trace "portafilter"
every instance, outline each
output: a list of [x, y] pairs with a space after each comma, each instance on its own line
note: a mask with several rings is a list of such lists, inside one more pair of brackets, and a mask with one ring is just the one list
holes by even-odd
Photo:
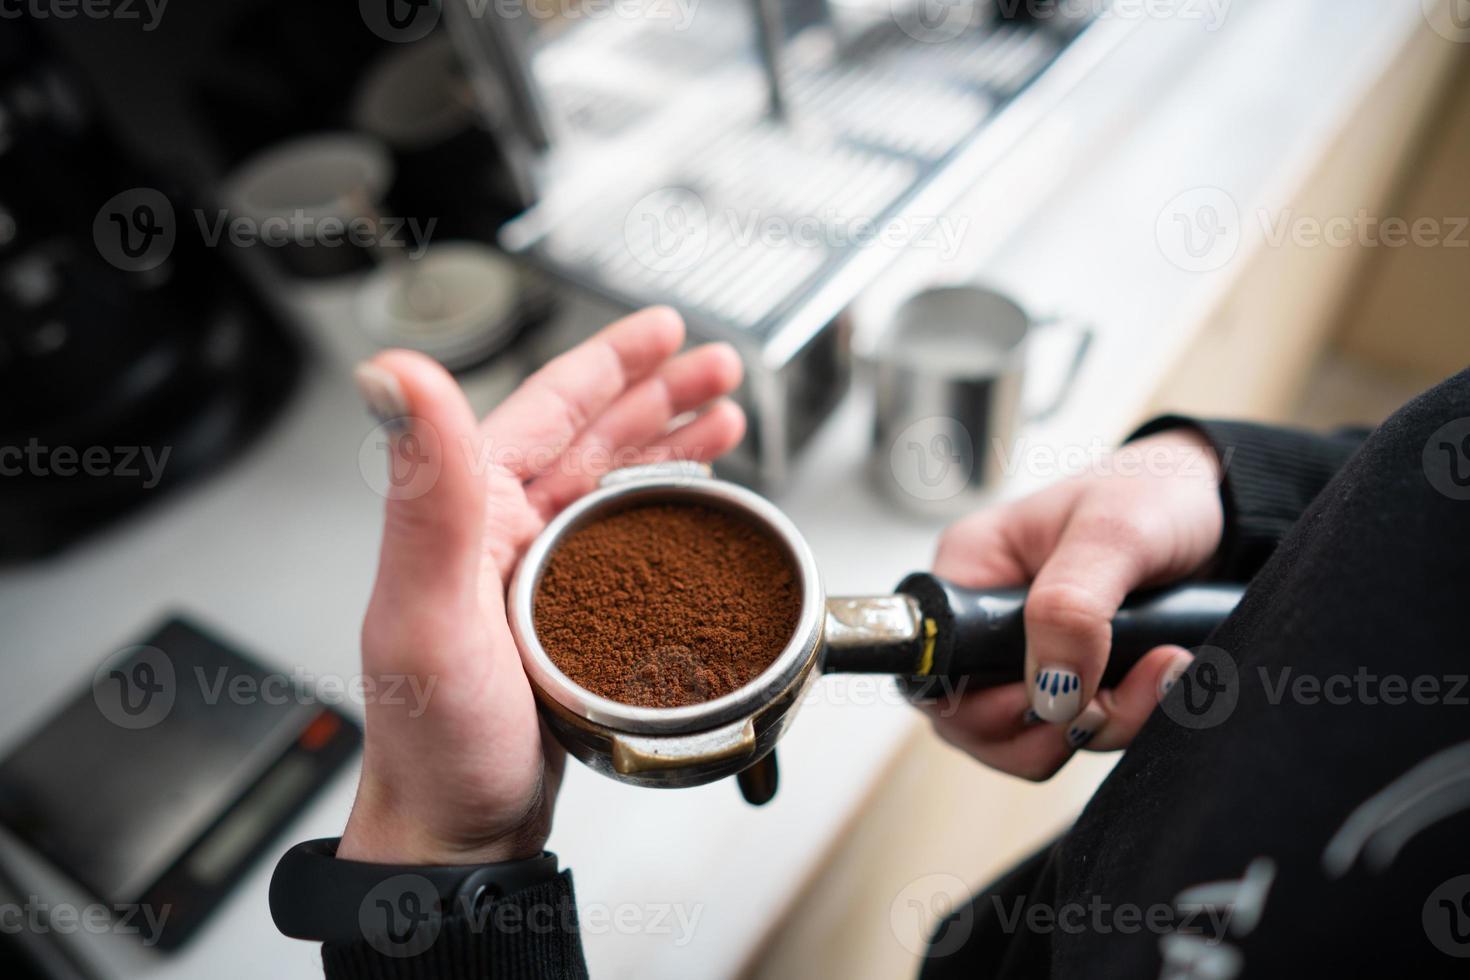
[[[777, 787], [773, 750], [818, 674], [839, 672], [895, 675], [909, 698], [924, 700], [1020, 681], [1024, 673], [1024, 589], [966, 589], [925, 573], [909, 574], [892, 594], [862, 597], [826, 597], [812, 551], [791, 520], [769, 501], [746, 488], [713, 477], [706, 465], [681, 462], [624, 468], [605, 475], [598, 487], [560, 513], [532, 543], [510, 583], [508, 609], [510, 624], [546, 725], [567, 751], [596, 771], [623, 782], [653, 787], [689, 787], [737, 774], [745, 798], [756, 805], [770, 799]], [[793, 634], [777, 658], [752, 681], [729, 694], [701, 703], [674, 707], [635, 706], [604, 698], [575, 683], [554, 664], [535, 634], [534, 601], [545, 565], [561, 541], [589, 523], [624, 510], [650, 504], [699, 505], [733, 512], [767, 531], [784, 549], [798, 580], [800, 608]], [[1143, 654], [1161, 644], [1196, 645], [1203, 641], [1240, 601], [1239, 585], [1191, 584], [1131, 596], [1113, 620], [1112, 649], [1101, 685], [1114, 686]]]

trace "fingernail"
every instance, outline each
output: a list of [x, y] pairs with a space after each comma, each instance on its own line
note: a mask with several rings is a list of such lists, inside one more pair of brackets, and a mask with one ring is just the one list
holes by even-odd
[[1033, 708], [1027, 708], [1023, 715], [1023, 724], [1029, 727], [1043, 723], [1043, 719], [1036, 712]]
[[1107, 719], [1106, 713], [1098, 704], [1094, 703], [1089, 705], [1067, 730], [1066, 739], [1071, 748], [1080, 748], [1088, 744], [1103, 726]]
[[1161, 702], [1192, 662], [1193, 656], [1181, 655], [1174, 661], [1161, 677], [1158, 686], [1157, 697]]
[[1043, 721], [1054, 723], [1068, 722], [1077, 716], [1082, 707], [1080, 677], [1074, 671], [1056, 667], [1044, 667], [1037, 673], [1032, 692], [1032, 707]]
[[354, 379], [360, 394], [370, 411], [381, 423], [396, 431], [404, 431], [408, 426], [408, 406], [397, 378], [390, 372], [366, 360], [358, 364], [354, 370]]

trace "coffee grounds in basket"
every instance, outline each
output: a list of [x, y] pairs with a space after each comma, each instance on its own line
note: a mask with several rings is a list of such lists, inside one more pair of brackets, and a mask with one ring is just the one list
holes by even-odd
[[534, 601], [534, 630], [553, 663], [574, 682], [596, 694], [629, 705], [670, 708], [716, 699], [750, 682], [774, 661], [792, 637], [800, 610], [801, 592], [797, 572], [778, 540], [751, 520], [719, 508], [692, 504], [639, 505], [598, 519], [561, 540], [545, 566]]

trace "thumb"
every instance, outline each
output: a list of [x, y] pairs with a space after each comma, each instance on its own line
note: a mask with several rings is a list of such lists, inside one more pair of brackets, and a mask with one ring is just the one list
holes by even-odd
[[393, 608], [404, 609], [403, 603], [442, 608], [472, 598], [477, 588], [486, 495], [472, 469], [478, 438], [475, 416], [458, 385], [440, 365], [424, 355], [395, 349], [358, 365], [354, 378], [371, 411], [381, 420], [387, 439], [388, 499], [374, 602], [387, 601]]
[[1178, 678], [1195, 658], [1189, 650], [1168, 644], [1154, 649], [1138, 661], [1114, 690], [1100, 692], [1097, 699], [1105, 711], [1107, 721], [1088, 743], [1086, 748], [1096, 751], [1110, 751], [1128, 747]]

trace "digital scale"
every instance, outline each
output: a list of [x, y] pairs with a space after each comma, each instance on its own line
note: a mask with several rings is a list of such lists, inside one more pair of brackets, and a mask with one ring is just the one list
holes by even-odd
[[93, 683], [51, 717], [0, 765], [0, 823], [111, 908], [140, 907], [167, 914], [159, 935], [144, 937], [166, 951], [182, 945], [285, 826], [360, 747], [362, 731], [356, 722], [318, 700], [286, 674], [263, 667], [183, 619], [173, 618], [138, 645], [121, 650], [98, 668]]

